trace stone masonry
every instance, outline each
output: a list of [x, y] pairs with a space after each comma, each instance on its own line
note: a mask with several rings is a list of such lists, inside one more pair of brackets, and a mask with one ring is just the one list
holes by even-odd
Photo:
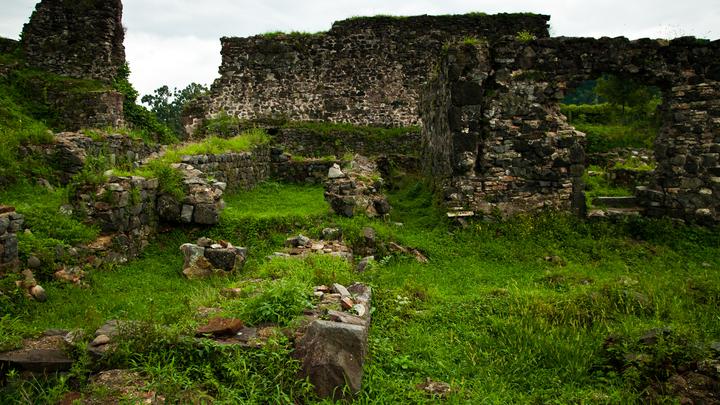
[[251, 120], [272, 117], [300, 121], [323, 121], [382, 126], [406, 126], [418, 124], [417, 100], [430, 68], [445, 43], [472, 37], [498, 38], [503, 35], [514, 35], [524, 30], [540, 37], [548, 37], [548, 16], [527, 14], [502, 14], [496, 15], [470, 14], [457, 16], [377, 17], [351, 19], [335, 23], [329, 32], [317, 34], [262, 35], [248, 38], [222, 38], [222, 62], [219, 79], [213, 84], [210, 96], [188, 110], [194, 112], [185, 120], [192, 125], [193, 120], [215, 115], [223, 111], [238, 118]]
[[33, 67], [66, 76], [82, 79], [92, 79], [110, 83], [125, 62], [124, 37], [124, 29], [122, 25], [122, 0], [41, 0], [29, 21], [24, 27], [22, 37], [22, 47], [28, 64]]
[[[665, 215], [704, 222], [717, 222], [720, 218], [720, 198], [718, 194], [718, 151], [720, 147], [720, 131], [718, 106], [720, 73], [720, 41], [709, 42], [689, 38], [630, 41], [624, 38], [542, 38], [526, 42], [507, 36], [487, 49], [487, 44], [451, 48], [442, 59], [436, 76], [425, 89], [423, 107], [425, 153], [430, 173], [440, 185], [450, 207], [485, 212], [489, 208], [511, 213], [527, 201], [534, 205], [566, 206], [576, 200], [575, 208], [581, 209], [579, 174], [582, 170], [582, 135], [568, 126], [557, 107], [568, 88], [607, 72], [658, 86], [662, 90], [664, 103], [660, 108], [664, 123], [656, 141], [655, 152], [658, 168], [651, 186], [638, 190], [638, 195], [651, 215]], [[520, 205], [501, 206], [515, 197]], [[478, 187], [478, 179], [492, 182]], [[515, 191], [529, 191], [525, 196]]]

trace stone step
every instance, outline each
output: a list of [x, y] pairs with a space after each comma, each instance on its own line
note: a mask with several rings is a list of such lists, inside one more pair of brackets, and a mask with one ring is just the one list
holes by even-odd
[[592, 210], [588, 212], [588, 218], [607, 218], [630, 217], [638, 216], [643, 215], [644, 209], [636, 207], [631, 208], [612, 208], [598, 209]]
[[638, 203], [636, 198], [632, 196], [624, 196], [622, 197], [597, 197], [592, 200], [592, 204], [597, 207], [618, 208], [633, 208], [637, 207]]

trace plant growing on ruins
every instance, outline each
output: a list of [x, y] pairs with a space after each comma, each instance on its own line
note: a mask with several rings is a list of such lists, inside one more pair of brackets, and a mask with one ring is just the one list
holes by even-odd
[[309, 290], [304, 284], [291, 280], [281, 280], [271, 285], [255, 297], [251, 298], [244, 309], [243, 313], [243, 317], [250, 325], [257, 325], [263, 323], [271, 323], [284, 326], [288, 324], [301, 314], [303, 310], [312, 306], [309, 296]]
[[537, 38], [535, 35], [530, 32], [526, 30], [525, 30], [518, 32], [515, 39], [521, 42], [530, 42], [536, 40]]

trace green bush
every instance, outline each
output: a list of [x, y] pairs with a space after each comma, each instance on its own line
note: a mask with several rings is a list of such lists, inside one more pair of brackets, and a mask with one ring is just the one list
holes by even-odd
[[251, 298], [245, 307], [243, 312], [242, 317], [248, 324], [255, 325], [266, 323], [271, 323], [283, 326], [287, 325], [296, 318], [301, 315], [305, 309], [312, 307], [310, 296], [310, 290], [305, 284], [292, 280], [281, 280], [272, 284], [256, 296]]

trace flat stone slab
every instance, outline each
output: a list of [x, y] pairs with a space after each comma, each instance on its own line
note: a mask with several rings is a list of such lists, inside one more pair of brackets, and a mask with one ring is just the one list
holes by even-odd
[[0, 354], [0, 364], [10, 368], [15, 368], [27, 371], [42, 373], [48, 372], [67, 371], [72, 367], [73, 361], [65, 351], [66, 344], [63, 336], [59, 335], [53, 336], [46, 336], [36, 339], [29, 339], [24, 341], [23, 348], [3, 353]]

